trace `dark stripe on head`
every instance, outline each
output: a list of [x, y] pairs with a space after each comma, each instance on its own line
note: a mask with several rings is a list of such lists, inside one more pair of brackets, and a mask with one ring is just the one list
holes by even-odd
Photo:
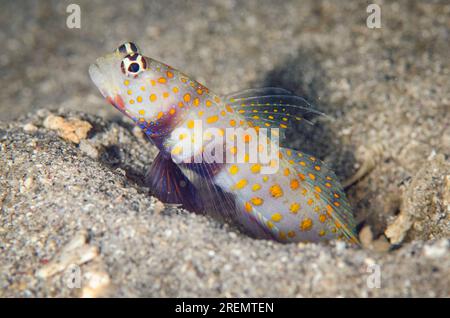
[[133, 42], [129, 42], [130, 47], [132, 51], [137, 53], [138, 52], [138, 48], [137, 47]]

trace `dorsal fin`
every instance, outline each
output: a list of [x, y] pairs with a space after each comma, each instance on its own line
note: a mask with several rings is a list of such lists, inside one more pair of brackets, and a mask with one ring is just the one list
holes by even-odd
[[282, 137], [284, 131], [301, 121], [305, 121], [312, 124], [310, 120], [317, 116], [326, 116], [322, 112], [315, 110], [307, 100], [281, 88], [269, 87], [264, 88], [249, 89], [229, 94], [224, 97], [224, 102], [231, 107], [238, 113], [245, 118], [255, 126], [269, 128], [280, 128]]

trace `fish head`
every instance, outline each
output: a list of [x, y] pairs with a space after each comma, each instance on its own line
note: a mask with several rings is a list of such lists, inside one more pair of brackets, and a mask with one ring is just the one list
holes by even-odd
[[173, 113], [170, 109], [170, 105], [175, 102], [175, 97], [166, 95], [169, 88], [167, 82], [167, 76], [173, 76], [167, 66], [141, 54], [137, 46], [130, 42], [123, 44], [112, 53], [98, 58], [95, 63], [91, 64], [89, 68], [90, 77], [106, 100], [124, 114], [133, 120], [142, 128], [157, 127], [161, 127], [161, 123], [165, 114]]

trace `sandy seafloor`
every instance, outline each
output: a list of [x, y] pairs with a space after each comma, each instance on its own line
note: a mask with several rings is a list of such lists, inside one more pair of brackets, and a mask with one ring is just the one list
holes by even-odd
[[[368, 29], [365, 24], [367, 1], [242, 1], [77, 1], [82, 11], [81, 29], [68, 29], [65, 24], [67, 1], [2, 1], [0, 13], [0, 71], [2, 84], [0, 102], [0, 296], [14, 297], [55, 296], [246, 296], [297, 297], [450, 296], [450, 6], [448, 1], [377, 1], [382, 7], [382, 29]], [[353, 248], [340, 243], [322, 244], [282, 244], [249, 238], [231, 226], [172, 206], [165, 206], [149, 195], [142, 182], [142, 177], [157, 152], [122, 116], [104, 101], [88, 77], [87, 68], [95, 59], [127, 40], [135, 40], [145, 54], [182, 70], [222, 95], [250, 87], [277, 86], [288, 89], [309, 100], [335, 120], [318, 120], [314, 126], [299, 125], [288, 136], [287, 146], [313, 154], [333, 168], [341, 180], [347, 180], [365, 165], [370, 168], [364, 176], [345, 190], [353, 207], [364, 247]], [[44, 122], [51, 113], [88, 122], [93, 127], [79, 146], [62, 138]], [[67, 285], [67, 265], [71, 263], [80, 264], [81, 289]], [[379, 288], [372, 288], [374, 267], [381, 275]]]

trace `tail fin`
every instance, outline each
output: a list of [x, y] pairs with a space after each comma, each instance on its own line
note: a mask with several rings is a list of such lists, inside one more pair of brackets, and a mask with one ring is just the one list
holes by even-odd
[[321, 205], [321, 210], [326, 211], [327, 215], [332, 219], [338, 231], [349, 241], [354, 243], [358, 243], [357, 235], [355, 229], [355, 222], [352, 210], [346, 198], [343, 188], [335, 174], [321, 161], [313, 156], [294, 150], [286, 148], [280, 148], [282, 160], [285, 164], [288, 164], [295, 169], [300, 180], [310, 189], [314, 196], [320, 198]]

